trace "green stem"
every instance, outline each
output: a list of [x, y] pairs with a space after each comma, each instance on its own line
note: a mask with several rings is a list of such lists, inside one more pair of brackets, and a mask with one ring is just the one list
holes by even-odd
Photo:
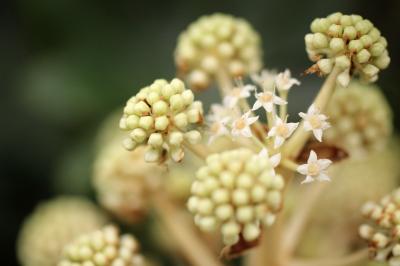
[[[290, 265], [288, 266], [349, 266], [359, 264], [359, 263], [367, 261], [368, 257], [368, 249], [365, 249], [358, 251], [343, 257], [339, 258], [314, 259], [304, 260], [294, 260], [288, 264]], [[365, 265], [364, 262], [363, 265]]]

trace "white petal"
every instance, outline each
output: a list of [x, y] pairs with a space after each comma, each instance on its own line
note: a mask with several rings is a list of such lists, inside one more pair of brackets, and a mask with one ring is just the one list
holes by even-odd
[[309, 156], [307, 163], [310, 164], [310, 163], [314, 163], [318, 161], [317, 154], [316, 155], [315, 151], [311, 150]]
[[263, 148], [258, 154], [259, 157], [268, 157], [269, 156], [268, 151], [266, 148]]
[[306, 119], [307, 116], [308, 115], [303, 112], [301, 112], [297, 114], [301, 117], [301, 118]]
[[274, 168], [278, 166], [280, 162], [281, 158], [281, 153], [278, 153], [270, 157], [270, 161], [272, 165]]
[[277, 96], [274, 96], [273, 98], [273, 102], [278, 105], [283, 105], [287, 104], [287, 101], [286, 101], [281, 98]]
[[246, 127], [244, 128], [240, 131], [240, 134], [245, 137], [249, 137], [248, 138], [252, 137], [252, 132], [250, 128], [251, 127]]
[[313, 103], [308, 109], [307, 113], [310, 114], [315, 114], [319, 113], [319, 110]]
[[304, 126], [304, 130], [308, 131], [313, 130], [313, 129], [310, 123], [306, 120], [304, 122], [303, 128]]
[[268, 103], [264, 103], [263, 106], [267, 113], [268, 112], [272, 112], [273, 108], [273, 103], [269, 102]]
[[268, 135], [266, 136], [271, 137], [276, 135], [276, 133], [277, 128], [276, 127], [272, 127], [268, 132]]
[[331, 178], [327, 175], [323, 173], [321, 173], [315, 178], [319, 181], [329, 181], [327, 182], [331, 181]]
[[285, 140], [284, 138], [280, 136], [276, 136], [275, 139], [274, 144], [274, 148], [276, 149], [280, 147], [284, 142]]
[[259, 110], [258, 109], [263, 106], [262, 105], [261, 101], [258, 100], [256, 101], [255, 102], [252, 109], [253, 111], [255, 110]]
[[228, 107], [228, 108], [232, 108], [237, 104], [238, 100], [238, 98], [233, 96], [228, 95], [228, 96], [225, 97], [223, 101], [224, 105]]
[[332, 163], [332, 161], [328, 159], [319, 159], [318, 162], [319, 167], [320, 165], [321, 170], [323, 170], [329, 167]]
[[301, 182], [301, 184], [305, 184], [310, 183], [314, 181], [314, 178], [310, 176], [307, 175], [305, 179]]
[[296, 170], [298, 170], [296, 171], [303, 175], [307, 175], [308, 173], [308, 166], [307, 164], [303, 164], [299, 166], [298, 166]]
[[287, 137], [291, 136], [295, 129], [298, 127], [299, 123], [288, 123], [286, 124], [288, 128], [288, 133]]
[[258, 120], [259, 116], [254, 116], [256, 117], [248, 117], [246, 120], [247, 124], [250, 125], [254, 123]]
[[314, 128], [313, 133], [316, 139], [320, 142], [322, 142], [322, 140], [323, 130], [321, 129], [315, 129]]

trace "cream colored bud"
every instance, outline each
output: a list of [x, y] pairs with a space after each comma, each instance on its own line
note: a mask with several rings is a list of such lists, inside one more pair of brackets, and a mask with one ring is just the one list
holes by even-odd
[[339, 24], [340, 22], [340, 18], [341, 18], [343, 14], [340, 12], [335, 12], [337, 13], [332, 13], [332, 14], [328, 16], [329, 21], [332, 23]]
[[311, 33], [309, 33], [305, 35], [305, 43], [307, 48], [313, 48], [313, 36], [315, 36]]
[[385, 50], [385, 48], [382, 44], [378, 42], [379, 43], [374, 43], [370, 48], [369, 50], [372, 56], [377, 57], [381, 55]]
[[351, 63], [349, 58], [345, 55], [342, 55], [335, 58], [335, 65], [341, 69], [346, 69], [350, 67]]
[[180, 94], [176, 94], [176, 95], [171, 96], [169, 100], [171, 109], [175, 112], [179, 112], [183, 110], [184, 108], [184, 102], [182, 96]]
[[354, 40], [350, 41], [350, 42], [348, 46], [350, 50], [354, 52], [359, 52], [362, 48], [363, 50], [363, 43], [359, 40]]
[[141, 128], [135, 128], [130, 134], [131, 137], [135, 142], [140, 143], [144, 142], [147, 137], [147, 135], [146, 131]]
[[169, 125], [169, 119], [165, 116], [160, 116], [155, 119], [155, 129], [158, 130], [165, 130]]
[[241, 206], [243, 207], [238, 207], [236, 211], [236, 219], [241, 223], [246, 223], [250, 222], [253, 218], [254, 216], [254, 212], [252, 207], [248, 206]]
[[380, 31], [376, 28], [374, 28], [376, 27], [372, 28], [370, 32], [368, 34], [374, 42], [379, 40], [379, 39], [381, 35]]
[[371, 64], [367, 64], [362, 70], [364, 74], [368, 77], [372, 77], [378, 74], [379, 70], [377, 67]]
[[151, 92], [147, 95], [146, 100], [150, 105], [152, 105], [159, 100], [160, 100], [160, 95], [159, 93], [152, 91], [154, 92]]
[[158, 149], [150, 148], [145, 152], [144, 159], [147, 162], [155, 162], [159, 161], [161, 157], [162, 149]]
[[341, 25], [333, 24], [329, 27], [328, 31], [328, 35], [334, 37], [341, 37], [343, 33], [343, 27]]
[[357, 31], [355, 27], [351, 26], [348, 26], [344, 28], [343, 37], [347, 39], [352, 40], [356, 38], [357, 36]]
[[232, 198], [233, 203], [240, 206], [240, 205], [244, 205], [249, 203], [249, 196], [248, 192], [244, 189], [236, 189], [233, 191]]
[[359, 227], [359, 234], [361, 237], [365, 239], [369, 239], [373, 236], [374, 232], [373, 228], [371, 226], [364, 224]]
[[199, 204], [199, 198], [194, 196], [190, 197], [187, 203], [188, 210], [193, 213], [197, 212], [198, 202]]
[[175, 91], [173, 87], [169, 84], [167, 84], [163, 86], [161, 90], [161, 94], [164, 98], [165, 100], [169, 100], [169, 99], [173, 94], [174, 96]]
[[256, 225], [252, 223], [248, 223], [250, 224], [246, 224], [243, 231], [243, 236], [246, 241], [253, 241], [257, 239], [260, 236], [261, 232], [259, 226]]
[[332, 50], [336, 53], [341, 52], [345, 49], [345, 44], [343, 39], [341, 38], [332, 38], [329, 45]]
[[197, 123], [201, 121], [201, 115], [199, 111], [200, 110], [194, 109], [192, 109], [187, 112], [187, 116], [188, 122], [194, 124], [192, 123]]
[[210, 199], [204, 198], [200, 200], [197, 207], [199, 214], [204, 215], [208, 215], [212, 214], [214, 208], [214, 204], [213, 203]]
[[122, 117], [119, 121], [119, 128], [122, 130], [127, 130], [128, 128], [127, 123], [126, 119], [127, 121], [126, 117]]
[[210, 84], [210, 81], [208, 75], [204, 72], [200, 70], [194, 70], [189, 76], [189, 81], [192, 86], [197, 89], [203, 89], [207, 88]]
[[315, 33], [313, 39], [313, 47], [316, 47], [314, 48], [319, 49], [324, 48], [328, 46], [328, 40], [326, 36], [321, 33]]
[[280, 192], [278, 191], [271, 191], [273, 192], [269, 192], [267, 196], [267, 201], [270, 207], [275, 210], [279, 209], [282, 203], [282, 197]]
[[216, 57], [212, 56], [207, 56], [202, 60], [201, 65], [204, 70], [209, 73], [214, 73], [218, 70], [219, 64], [219, 63]]
[[244, 75], [245, 71], [245, 69], [244, 65], [241, 61], [237, 60], [233, 60], [235, 61], [230, 62], [229, 66], [228, 66], [230, 74], [237, 77]]
[[231, 205], [227, 204], [225, 204], [217, 207], [215, 213], [216, 216], [219, 220], [224, 221], [230, 219], [233, 215], [234, 211]]
[[176, 93], [181, 93], [185, 90], [185, 86], [183, 82], [179, 79], [175, 78], [170, 82], [170, 85], [173, 89], [175, 94]]
[[372, 38], [368, 35], [364, 35], [360, 37], [360, 40], [363, 44], [365, 48], [369, 48], [371, 46], [373, 42]]
[[140, 101], [134, 105], [134, 113], [139, 116], [146, 115], [149, 113], [150, 113], [150, 108], [144, 101]]
[[162, 134], [158, 133], [152, 133], [149, 137], [148, 144], [154, 147], [161, 147], [163, 143], [163, 139]]
[[139, 117], [135, 115], [131, 115], [126, 118], [126, 125], [129, 129], [133, 129], [138, 127], [139, 125]]
[[219, 55], [225, 58], [229, 58], [233, 56], [235, 52], [235, 50], [233, 46], [230, 43], [226, 42], [222, 42], [218, 47], [218, 51]]
[[330, 59], [322, 59], [317, 62], [318, 67], [323, 74], [328, 74], [332, 71], [333, 65], [332, 60]]
[[340, 19], [340, 24], [343, 26], [349, 26], [353, 24], [353, 21], [351, 16], [349, 15], [342, 15], [342, 17]]
[[370, 31], [371, 27], [366, 20], [362, 20], [358, 22], [355, 25], [355, 27], [359, 33], [363, 35], [368, 33]]
[[190, 90], [187, 90], [183, 91], [181, 95], [183, 100], [184, 104], [187, 105], [187, 106], [192, 104], [194, 100], [194, 96], [192, 91]]
[[152, 107], [152, 113], [157, 116], [161, 116], [165, 115], [168, 111], [168, 104], [164, 101], [160, 100], [156, 102], [155, 102]]
[[191, 130], [193, 131], [190, 131], [186, 133], [185, 132], [185, 137], [188, 141], [189, 143], [194, 144], [199, 143], [201, 139], [201, 135], [199, 131], [195, 130]]
[[358, 62], [362, 64], [368, 62], [369, 58], [370, 60], [371, 54], [367, 51], [369, 50], [363, 49], [361, 51], [357, 53], [356, 57]]
[[182, 143], [184, 139], [184, 137], [182, 133], [177, 131], [173, 131], [175, 132], [170, 133], [169, 138], [169, 143], [174, 146], [180, 146]]
[[182, 130], [186, 128], [188, 124], [188, 122], [187, 115], [184, 113], [180, 113], [174, 116], [174, 122], [175, 126]]
[[154, 124], [154, 120], [152, 116], [142, 116], [144, 117], [140, 117], [139, 122], [139, 126], [142, 128], [146, 130], [148, 130], [152, 128]]
[[390, 63], [391, 60], [387, 53], [387, 51], [380, 56], [374, 60], [374, 63], [378, 68], [383, 69], [387, 68]]
[[217, 223], [215, 218], [210, 216], [208, 216], [200, 219], [199, 226], [203, 231], [207, 232], [214, 231], [216, 229]]
[[347, 87], [349, 85], [350, 81], [350, 76], [348, 68], [347, 70], [346, 70], [342, 72], [338, 75], [337, 80], [338, 84], [343, 87]]

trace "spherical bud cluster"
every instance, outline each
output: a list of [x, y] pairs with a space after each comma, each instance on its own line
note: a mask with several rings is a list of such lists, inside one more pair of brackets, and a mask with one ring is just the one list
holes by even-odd
[[102, 229], [87, 234], [83, 234], [67, 245], [64, 248], [62, 259], [59, 261], [58, 266], [76, 266], [74, 265], [91, 266], [101, 265], [106, 266], [145, 266], [145, 261], [143, 256], [139, 254], [139, 245], [136, 239], [129, 234], [119, 236], [119, 230], [114, 226], [107, 226]]
[[148, 210], [149, 201], [153, 191], [158, 187], [161, 181], [161, 177], [165, 172], [164, 168], [154, 163], [146, 163], [143, 159], [146, 148], [142, 146], [130, 152], [122, 148], [120, 144], [121, 138], [115, 138], [105, 145], [101, 146], [94, 165], [93, 181], [99, 202], [105, 208], [120, 219], [128, 223], [134, 223], [144, 217]]
[[397, 189], [389, 195], [385, 196], [380, 203], [368, 202], [362, 208], [362, 214], [369, 220], [359, 227], [359, 233], [361, 237], [367, 241], [370, 248], [371, 256], [378, 261], [388, 261], [390, 266], [400, 265], [400, 189]]
[[324, 136], [326, 141], [341, 147], [351, 154], [352, 156], [361, 157], [369, 151], [381, 150], [385, 145], [392, 132], [391, 110], [385, 98], [377, 87], [356, 82], [351, 82], [348, 88], [338, 88], [333, 96], [326, 113], [330, 119], [331, 127], [327, 129]]
[[130, 132], [128, 137], [123, 142], [124, 147], [128, 150], [133, 150], [140, 145], [147, 145], [148, 148], [144, 156], [146, 162], [158, 162], [164, 159], [166, 153], [176, 162], [182, 161], [184, 155], [183, 146], [184, 142], [195, 144], [201, 140], [201, 133], [197, 130], [203, 119], [203, 111], [201, 102], [194, 100], [194, 96], [191, 90], [186, 89], [183, 82], [178, 79], [174, 79], [169, 83], [165, 80], [155, 80], [150, 86], [141, 89], [136, 95], [129, 99], [124, 109], [124, 113], [120, 121], [120, 129]]
[[31, 216], [26, 219], [19, 234], [18, 241], [18, 257], [21, 265], [28, 266], [52, 266], [56, 265], [62, 252], [64, 246], [79, 235], [101, 228], [107, 222], [104, 214], [92, 203], [82, 198], [76, 197], [62, 197], [40, 204], [35, 210]]
[[241, 236], [246, 241], [256, 240], [260, 235], [262, 226], [269, 226], [274, 223], [276, 213], [282, 208], [282, 191], [284, 187], [284, 179], [275, 173], [268, 156], [262, 157], [247, 149], [242, 148], [208, 156], [205, 165], [197, 171], [195, 180], [191, 189], [192, 194], [187, 203], [189, 209], [195, 216], [195, 222], [202, 231], [212, 231], [219, 228], [225, 245], [232, 245], [238, 242]]
[[223, 14], [212, 14], [214, 15], [204, 16], [193, 23], [179, 37], [177, 47], [175, 53], [175, 61], [178, 68], [181, 73], [188, 78], [190, 85], [195, 89], [206, 89], [215, 77], [217, 73], [221, 69], [233, 77], [243, 76], [247, 74], [256, 72], [260, 70], [262, 66], [262, 55], [260, 38], [248, 22], [242, 19]]
[[313, 21], [311, 25], [311, 29], [312, 33], [306, 34], [305, 39], [306, 49], [310, 59], [315, 62], [321, 74], [329, 74], [336, 65], [342, 72], [337, 78], [337, 82], [342, 86], [346, 87], [350, 80], [350, 74], [355, 73], [359, 74], [362, 79], [369, 82], [377, 81], [379, 70], [387, 68], [390, 62], [390, 58], [387, 49], [387, 42], [380, 32], [369, 20], [365, 19], [358, 15], [344, 15], [341, 13], [334, 13], [325, 18], [318, 18]]

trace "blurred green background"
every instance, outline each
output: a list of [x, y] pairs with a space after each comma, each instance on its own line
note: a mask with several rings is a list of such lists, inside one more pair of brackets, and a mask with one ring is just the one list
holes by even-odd
[[[90, 186], [91, 163], [93, 158], [93, 140], [98, 127], [107, 114], [124, 104], [125, 100], [139, 88], [162, 76], [170, 80], [174, 75], [173, 53], [178, 34], [191, 22], [201, 15], [216, 12], [226, 12], [248, 19], [260, 33], [263, 39], [265, 65], [269, 68], [290, 68], [297, 77], [310, 65], [304, 50], [304, 36], [309, 30], [309, 25], [314, 17], [325, 16], [332, 12], [357, 13], [371, 20], [388, 40], [392, 62], [390, 68], [382, 72], [378, 83], [394, 109], [396, 127], [400, 126], [400, 73], [399, 69], [400, 25], [400, 1], [370, 1], [362, 0], [324, 1], [320, 0], [294, 1], [285, 0], [275, 1], [258, 0], [254, 1], [189, 1], [185, 0], [163, 1], [128, 1], [40, 0], [34, 1], [20, 0], [16, 1], [3, 1], [0, 15], [0, 113], [2, 126], [0, 132], [0, 229], [0, 238], [2, 250], [2, 265], [16, 265], [15, 254], [15, 238], [22, 220], [40, 200], [46, 199], [60, 193], [68, 193], [93, 195]], [[302, 86], [293, 90], [290, 111], [295, 112], [306, 107], [321, 82], [317, 77], [301, 77]]]

